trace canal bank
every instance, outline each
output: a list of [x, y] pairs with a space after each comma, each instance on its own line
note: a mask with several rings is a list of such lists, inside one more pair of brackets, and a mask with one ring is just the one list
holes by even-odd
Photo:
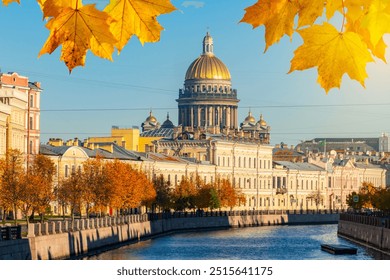
[[[3, 255], [3, 248], [8, 241], [0, 242], [0, 259], [31, 259], [36, 260], [59, 259], [65, 259], [79, 257], [109, 248], [113, 246], [118, 246], [132, 242], [136, 242], [161, 235], [190, 230], [210, 230], [223, 228], [299, 224], [314, 224], [337, 223], [339, 217], [339, 213], [317, 212], [255, 211], [223, 211], [221, 212], [184, 213], [151, 214], [133, 215], [119, 217], [109, 217], [94, 219], [86, 219], [71, 221], [59, 221], [40, 224], [30, 224], [28, 230], [28, 237], [20, 242], [17, 247], [11, 246]], [[21, 251], [17, 255], [15, 251]]]
[[380, 251], [386, 254], [390, 255], [390, 219], [388, 218], [371, 216], [347, 213], [341, 213], [338, 225], [338, 235], [349, 240]]

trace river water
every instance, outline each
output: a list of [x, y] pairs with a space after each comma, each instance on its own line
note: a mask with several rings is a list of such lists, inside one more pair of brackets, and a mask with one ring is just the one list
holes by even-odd
[[[87, 259], [112, 260], [211, 260], [215, 259], [234, 260], [359, 260], [388, 259], [388, 256], [358, 245], [337, 236], [337, 224], [326, 225], [268, 226], [258, 227], [236, 228], [222, 230], [210, 231], [187, 232], [168, 235], [128, 245], [93, 256]], [[358, 249], [357, 255], [334, 255], [321, 250], [320, 245], [324, 243], [354, 246]]]

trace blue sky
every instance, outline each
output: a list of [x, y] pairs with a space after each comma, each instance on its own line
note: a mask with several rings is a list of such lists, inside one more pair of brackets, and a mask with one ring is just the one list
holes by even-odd
[[[147, 118], [150, 107], [159, 121], [163, 122], [168, 111], [173, 122], [177, 125], [177, 104], [178, 90], [183, 86], [185, 73], [191, 62], [199, 56], [202, 50], [202, 39], [208, 29], [214, 39], [214, 52], [227, 66], [231, 72], [233, 87], [238, 90], [239, 104], [239, 121], [243, 121], [250, 108], [257, 120], [261, 112], [271, 128], [271, 144], [283, 142], [292, 145], [317, 137], [377, 137], [383, 132], [389, 132], [390, 100], [390, 66], [380, 61], [367, 65], [368, 76], [365, 89], [345, 76], [340, 90], [334, 89], [327, 94], [316, 82], [316, 69], [288, 74], [294, 49], [302, 43], [299, 35], [295, 33], [292, 39], [285, 37], [264, 54], [264, 27], [253, 29], [250, 25], [239, 22], [244, 14], [244, 8], [254, 4], [254, 0], [235, 0], [171, 1], [179, 10], [170, 14], [158, 16], [158, 20], [165, 28], [158, 43], [141, 45], [135, 36], [119, 55], [114, 54], [112, 62], [87, 54], [86, 67], [78, 67], [69, 75], [66, 66], [59, 59], [60, 49], [50, 55], [37, 56], [49, 33], [45, 27], [40, 10], [35, 1], [21, 0], [21, 5], [12, 4], [8, 7], [0, 6], [0, 23], [2, 27], [0, 46], [0, 68], [3, 73], [13, 71], [29, 77], [31, 81], [40, 81], [44, 90], [41, 101], [41, 141], [45, 142], [52, 137], [59, 137], [65, 140], [76, 137], [83, 139], [93, 136], [109, 135], [112, 124], [123, 127], [139, 126]], [[65, 109], [92, 109], [89, 111], [60, 111]], [[98, 6], [103, 8], [108, 1], [97, 0]], [[102, 110], [98, 109], [134, 109], [130, 110]]]

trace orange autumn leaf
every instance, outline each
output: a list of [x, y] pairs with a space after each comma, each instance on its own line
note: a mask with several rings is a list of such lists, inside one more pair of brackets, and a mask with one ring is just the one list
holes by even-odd
[[[112, 55], [116, 41], [109, 29], [109, 25], [112, 20], [106, 13], [96, 9], [94, 5], [89, 5], [83, 6], [81, 0], [72, 1], [70, 6], [68, 1], [63, 1], [47, 0], [43, 2], [43, 10], [46, 16], [54, 16], [45, 26], [51, 31], [49, 37], [40, 52], [39, 56], [46, 53], [50, 54], [58, 47], [62, 44], [61, 60], [64, 61], [70, 71], [77, 66], [83, 66], [85, 63], [85, 57], [88, 50], [90, 50], [96, 55], [102, 58], [112, 60]], [[57, 6], [60, 3], [68, 3], [63, 7]]]
[[370, 32], [365, 28], [361, 26], [361, 21], [362, 20], [358, 19], [354, 21], [350, 19], [346, 25], [346, 30], [349, 31], [357, 33], [362, 39], [366, 44], [368, 48], [374, 56], [378, 57], [386, 63], [385, 51], [386, 51], [387, 46], [382, 36], [375, 47], [372, 43], [370, 36]]
[[318, 67], [318, 81], [327, 93], [332, 87], [340, 87], [342, 77], [346, 72], [350, 78], [359, 81], [364, 87], [364, 81], [367, 76], [365, 68], [367, 63], [373, 61], [371, 54], [367, 49], [367, 45], [363, 42], [359, 35], [353, 32], [347, 32], [343, 33], [338, 31], [335, 27], [326, 22], [322, 25], [317, 25], [298, 31], [302, 37], [304, 42], [295, 52], [295, 55], [291, 62], [291, 67], [289, 73], [296, 70], [304, 70], [314, 67]]
[[252, 25], [255, 28], [261, 25], [265, 25], [265, 40], [266, 44], [265, 51], [273, 44], [279, 42], [284, 35], [291, 37], [294, 31], [294, 19], [299, 10], [299, 7], [297, 1], [281, 0], [258, 0], [257, 3], [245, 9], [246, 13], [240, 22], [245, 22]]
[[111, 25], [112, 32], [118, 41], [115, 48], [120, 52], [132, 36], [136, 35], [142, 44], [149, 42], [156, 42], [160, 40], [160, 33], [163, 29], [156, 19], [160, 14], [170, 13], [176, 9], [170, 2], [170, 0], [111, 0], [109, 5], [103, 10], [106, 12], [115, 20]]
[[312, 25], [323, 13], [325, 5], [324, 4], [324, 0], [298, 0], [299, 10], [298, 14], [299, 16], [298, 23], [298, 27], [301, 27], [307, 25]]
[[3, 5], [8, 6], [8, 4], [12, 3], [13, 2], [18, 2], [16, 3], [20, 4], [20, 0], [2, 0]]
[[385, 33], [390, 33], [390, 0], [373, 0], [368, 10], [368, 11], [362, 19], [362, 27], [366, 28], [369, 32], [372, 45], [376, 46], [379, 42]]

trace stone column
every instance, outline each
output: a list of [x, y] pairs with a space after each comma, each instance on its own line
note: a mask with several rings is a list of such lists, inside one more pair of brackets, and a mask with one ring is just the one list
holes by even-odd
[[62, 223], [63, 222], [59, 221], [55, 223], [58, 225], [56, 225], [58, 228], [58, 233], [62, 233], [63, 232], [62, 229]]
[[42, 232], [44, 235], [48, 235], [49, 233], [49, 225], [46, 221], [44, 224], [43, 222], [42, 228]]
[[233, 124], [234, 128], [237, 128], [238, 120], [238, 116], [237, 107], [235, 107], [234, 110], [234, 123]]
[[231, 116], [230, 111], [230, 107], [229, 105], [226, 109], [226, 127], [230, 129], [231, 125], [230, 126], [231, 121], [230, 120]]
[[210, 126], [214, 126], [213, 110], [214, 109], [213, 106], [210, 106], [209, 109], [209, 113], [208, 111], [209, 115], [209, 124]]
[[192, 105], [190, 108], [190, 126], [193, 127], [194, 127], [194, 109]]
[[204, 126], [208, 126], [208, 107], [206, 106], [204, 106], [204, 111], [205, 121]]
[[56, 234], [56, 223], [53, 221], [51, 221], [50, 224], [50, 234]]
[[197, 113], [197, 126], [200, 127], [201, 125], [201, 110], [200, 106], [198, 106]]
[[73, 227], [74, 231], [79, 231], [80, 229], [80, 221], [79, 220], [75, 220], [74, 222], [74, 226]]
[[68, 232], [69, 230], [69, 222], [65, 220], [63, 223], [64, 225], [63, 229], [64, 227], [64, 232]]
[[29, 238], [31, 237], [35, 237], [35, 224], [31, 223], [28, 225], [28, 233], [27, 237]]

